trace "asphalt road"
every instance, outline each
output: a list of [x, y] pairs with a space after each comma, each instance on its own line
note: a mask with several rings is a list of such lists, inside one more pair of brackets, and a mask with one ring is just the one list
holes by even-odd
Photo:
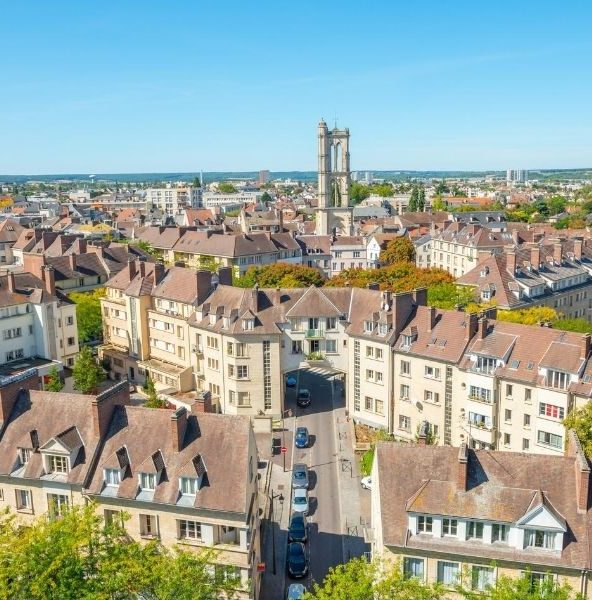
[[[305, 449], [294, 449], [294, 463], [304, 462], [310, 468], [309, 511], [309, 538], [308, 545], [310, 572], [305, 584], [310, 588], [312, 581], [322, 582], [330, 567], [343, 562], [343, 548], [340, 527], [340, 510], [334, 423], [333, 410], [333, 398], [331, 377], [311, 371], [303, 370], [299, 372], [299, 387], [309, 389], [312, 397], [311, 407], [298, 408], [294, 402], [295, 392], [287, 395], [287, 408], [291, 408], [296, 417], [296, 426], [307, 426], [311, 439], [310, 447]], [[286, 586], [293, 582], [288, 578]]]

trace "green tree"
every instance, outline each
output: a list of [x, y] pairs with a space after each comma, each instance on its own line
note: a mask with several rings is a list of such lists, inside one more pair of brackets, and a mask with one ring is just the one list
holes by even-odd
[[105, 378], [105, 373], [101, 366], [97, 364], [92, 354], [91, 350], [88, 346], [84, 346], [81, 350], [74, 364], [73, 373], [74, 389], [84, 394], [96, 393], [100, 384]]
[[438, 285], [435, 285], [428, 288], [428, 305], [443, 309], [453, 310], [458, 307], [463, 308], [473, 302], [475, 298], [474, 288], [466, 286], [460, 286], [450, 282], [445, 282]]
[[199, 177], [194, 177], [193, 182], [193, 187], [197, 188], [201, 187], [201, 182]]
[[444, 180], [441, 180], [435, 187], [435, 194], [441, 196], [447, 193], [450, 191]]
[[365, 199], [370, 196], [371, 192], [368, 186], [362, 184], [358, 182], [352, 182], [350, 188], [350, 200], [353, 205], [359, 204], [361, 202]]
[[218, 186], [218, 191], [221, 193], [227, 194], [236, 193], [237, 191], [236, 187], [231, 183], [229, 182], [221, 182]]
[[414, 185], [408, 205], [408, 211], [411, 212], [415, 212], [418, 210], [419, 192], [418, 187]]
[[100, 340], [102, 337], [102, 329], [101, 298], [105, 297], [106, 292], [105, 288], [98, 288], [89, 292], [75, 292], [70, 294], [70, 298], [76, 305], [76, 313], [79, 341], [83, 343], [91, 341]]
[[385, 249], [381, 251], [379, 258], [380, 263], [384, 265], [388, 265], [400, 262], [415, 262], [415, 248], [413, 243], [409, 238], [403, 237], [398, 237], [388, 242]]
[[159, 397], [156, 390], [154, 382], [151, 377], [147, 376], [146, 383], [144, 388], [147, 394], [147, 399], [144, 406], [148, 408], [166, 408], [166, 401]]
[[419, 191], [418, 196], [417, 207], [418, 211], [423, 212], [425, 209], [425, 190], [422, 186]]
[[225, 593], [231, 598], [235, 596], [233, 589], [240, 585], [236, 578], [223, 579], [221, 571], [213, 572], [210, 566], [217, 556], [211, 551], [190, 554], [179, 550], [168, 550], [155, 541], [143, 544], [130, 540], [120, 523], [106, 525], [102, 517], [97, 516], [95, 504], [65, 510], [60, 519], [48, 519], [43, 515], [30, 526], [22, 527], [9, 513], [0, 514], [0, 597], [22, 600], [133, 600], [140, 597], [149, 600], [215, 600]]
[[272, 202], [273, 200], [270, 194], [266, 191], [262, 194], [260, 201], [263, 203], [265, 203]]
[[446, 205], [443, 199], [441, 194], [436, 194], [433, 199], [431, 204], [433, 212], [434, 211], [443, 211], [446, 209]]
[[563, 421], [563, 425], [568, 429], [574, 429], [584, 451], [589, 458], [592, 459], [592, 402], [588, 402], [579, 409], [572, 410]]
[[242, 277], [238, 278], [234, 281], [234, 285], [241, 287], [250, 288], [256, 285], [256, 284], [263, 288], [271, 288], [280, 287], [284, 288], [295, 287], [309, 287], [311, 284], [318, 287], [323, 285], [324, 279], [321, 273], [317, 270], [313, 268], [305, 266], [286, 263], [276, 263], [260, 267], [251, 267]]
[[48, 378], [45, 387], [46, 390], [52, 392], [58, 392], [63, 389], [64, 385], [59, 372], [57, 366], [52, 366], [48, 373]]

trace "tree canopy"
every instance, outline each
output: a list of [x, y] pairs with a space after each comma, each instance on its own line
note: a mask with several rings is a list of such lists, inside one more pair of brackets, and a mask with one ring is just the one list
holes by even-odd
[[60, 519], [48, 519], [44, 515], [27, 527], [20, 526], [13, 516], [3, 512], [0, 516], [0, 597], [16, 600], [133, 600], [140, 598], [147, 600], [216, 600], [224, 591], [231, 597], [239, 581], [223, 568], [211, 569], [216, 554], [208, 550], [190, 554], [177, 549], [166, 549], [154, 540], [144, 545], [130, 540], [121, 524], [115, 521], [109, 525], [96, 513], [94, 504], [83, 507], [74, 507], [63, 512]]
[[399, 262], [414, 262], [415, 258], [415, 248], [413, 243], [409, 238], [403, 237], [398, 237], [388, 242], [385, 249], [381, 251], [379, 260], [382, 265], [390, 265]]
[[229, 182], [220, 182], [218, 185], [218, 191], [221, 193], [227, 194], [232, 193], [236, 193], [237, 191], [236, 187], [231, 183]]
[[147, 399], [143, 406], [149, 408], [166, 408], [167, 404], [166, 401], [159, 397], [155, 387], [155, 384], [152, 378], [148, 376], [146, 382], [145, 386], [145, 390], [147, 395]]
[[105, 288], [98, 288], [89, 292], [75, 292], [70, 295], [70, 299], [75, 302], [79, 341], [83, 343], [91, 341], [100, 340], [102, 337], [102, 320], [100, 299], [104, 297], [106, 293]]
[[582, 407], [571, 411], [563, 421], [563, 425], [568, 429], [574, 429], [584, 451], [589, 458], [592, 459], [592, 402], [588, 402]]
[[47, 380], [45, 384], [45, 390], [52, 392], [58, 392], [62, 390], [64, 385], [59, 372], [57, 366], [52, 366], [48, 373]]
[[252, 267], [241, 277], [235, 280], [234, 285], [240, 287], [253, 287], [256, 283], [261, 287], [267, 288], [272, 287], [282, 287], [286, 288], [295, 287], [323, 286], [325, 280], [319, 271], [311, 267], [300, 265], [285, 263], [277, 263], [260, 267]]
[[105, 378], [105, 374], [101, 366], [97, 364], [92, 354], [91, 350], [88, 346], [84, 346], [81, 350], [74, 364], [73, 373], [74, 389], [84, 394], [90, 394], [96, 392], [100, 384]]

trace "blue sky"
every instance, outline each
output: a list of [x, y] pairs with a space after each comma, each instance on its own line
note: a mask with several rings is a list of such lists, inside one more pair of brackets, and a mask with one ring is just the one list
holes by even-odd
[[479, 169], [592, 167], [592, 3], [585, 1], [466, 2], [462, 1], [354, 1], [249, 2], [229, 0], [72, 2], [31, 0], [3, 4], [0, 113], [0, 174], [245, 170], [312, 170], [316, 168], [316, 125], [320, 118], [351, 128], [352, 169]]

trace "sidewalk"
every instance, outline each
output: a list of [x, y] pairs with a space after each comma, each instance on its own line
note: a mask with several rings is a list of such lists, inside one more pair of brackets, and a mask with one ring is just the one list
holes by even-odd
[[[338, 463], [338, 480], [340, 492], [340, 512], [344, 562], [348, 562], [351, 558], [363, 555], [371, 549], [364, 541], [364, 527], [370, 525], [370, 496], [361, 488], [360, 481], [361, 477], [358, 459], [353, 449], [355, 437], [353, 420], [346, 418], [346, 407], [334, 410], [335, 441]], [[341, 394], [342, 383], [336, 380], [334, 394]]]

